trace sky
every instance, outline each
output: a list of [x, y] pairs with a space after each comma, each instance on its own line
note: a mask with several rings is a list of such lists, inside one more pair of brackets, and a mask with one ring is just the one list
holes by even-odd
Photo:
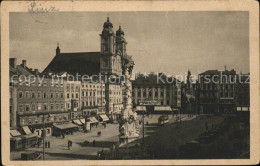
[[46, 13], [10, 13], [10, 58], [16, 58], [19, 65], [23, 59], [27, 60], [27, 65], [31, 68], [38, 68], [41, 72], [48, 65], [55, 55], [55, 50], [59, 41], [61, 52], [85, 52], [100, 51], [100, 34], [103, 28], [103, 23], [106, 21], [108, 14], [114, 27], [114, 32], [121, 26], [125, 34], [125, 38], [127, 42], [127, 54], [132, 56], [135, 62], [134, 72], [162, 72], [172, 75], [185, 75], [189, 69], [192, 74], [196, 75], [207, 70], [219, 70], [223, 71], [225, 64], [228, 70], [234, 69], [239, 73], [249, 73], [249, 17], [248, 12], [190, 12], [185, 11], [181, 12], [68, 12]]

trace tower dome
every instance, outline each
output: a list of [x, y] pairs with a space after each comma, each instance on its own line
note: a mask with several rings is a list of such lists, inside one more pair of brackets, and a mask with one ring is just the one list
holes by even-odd
[[124, 33], [121, 28], [121, 26], [119, 26], [119, 28], [116, 32], [116, 36], [120, 36], [125, 34]]

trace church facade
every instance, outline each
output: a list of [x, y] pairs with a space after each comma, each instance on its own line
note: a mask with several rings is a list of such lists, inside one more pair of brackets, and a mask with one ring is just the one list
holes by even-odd
[[[121, 27], [114, 33], [113, 26], [108, 17], [106, 21], [103, 25], [103, 29], [100, 35], [100, 52], [84, 52], [66, 53], [62, 53], [58, 44], [56, 51], [56, 55], [42, 73], [49, 75], [51, 74], [58, 75], [65, 72], [70, 75], [76, 76], [77, 75], [84, 76], [82, 75], [87, 75], [88, 77], [95, 76], [96, 78], [101, 76], [101, 78], [105, 83], [105, 103], [106, 113], [110, 115], [114, 113], [118, 114], [123, 107], [122, 90], [122, 86], [120, 81], [110, 81], [110, 78], [114, 79], [118, 78], [122, 76], [122, 64], [121, 60], [126, 54], [126, 47], [127, 43], [124, 37], [124, 33]], [[81, 109], [84, 105], [79, 100], [79, 106]]]

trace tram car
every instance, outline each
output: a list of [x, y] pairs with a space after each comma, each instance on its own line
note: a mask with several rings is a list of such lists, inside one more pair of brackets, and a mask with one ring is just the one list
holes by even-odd
[[169, 120], [167, 115], [163, 115], [158, 118], [158, 123], [159, 125], [163, 125], [169, 123]]

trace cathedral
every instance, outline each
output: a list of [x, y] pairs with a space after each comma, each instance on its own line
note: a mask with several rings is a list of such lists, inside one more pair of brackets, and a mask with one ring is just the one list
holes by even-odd
[[[122, 61], [123, 57], [127, 56], [126, 51], [126, 45], [127, 43], [124, 37], [124, 33], [121, 27], [121, 25], [115, 34], [113, 30], [113, 25], [110, 21], [108, 16], [106, 21], [103, 25], [103, 29], [100, 35], [100, 52], [82, 52], [66, 53], [62, 53], [58, 45], [56, 49], [56, 55], [42, 73], [50, 75], [51, 74], [59, 75], [65, 72], [70, 75], [76, 76], [77, 75], [86, 75], [90, 77], [94, 75], [99, 76], [99, 74], [107, 76], [110, 76], [110, 78], [119, 78], [122, 74]], [[121, 109], [123, 108], [122, 87], [120, 82], [115, 82], [111, 83], [106, 79], [105, 86], [105, 98], [106, 100], [105, 105], [107, 114], [120, 113]], [[79, 107], [83, 107], [80, 104]], [[81, 103], [81, 101], [78, 102]]]
[[49, 73], [58, 74], [63, 72], [67, 72], [68, 74], [75, 75], [77, 74], [82, 75], [97, 75], [100, 73], [103, 75], [110, 75], [121, 76], [122, 74], [121, 57], [126, 56], [126, 45], [127, 43], [124, 37], [124, 33], [120, 25], [118, 30], [114, 33], [113, 29], [113, 25], [110, 21], [108, 17], [106, 22], [103, 25], [103, 29], [100, 35], [101, 40], [101, 48], [100, 52], [84, 52], [66, 53], [62, 53], [58, 45], [56, 51], [56, 55], [50, 63], [45, 69], [42, 73]]

